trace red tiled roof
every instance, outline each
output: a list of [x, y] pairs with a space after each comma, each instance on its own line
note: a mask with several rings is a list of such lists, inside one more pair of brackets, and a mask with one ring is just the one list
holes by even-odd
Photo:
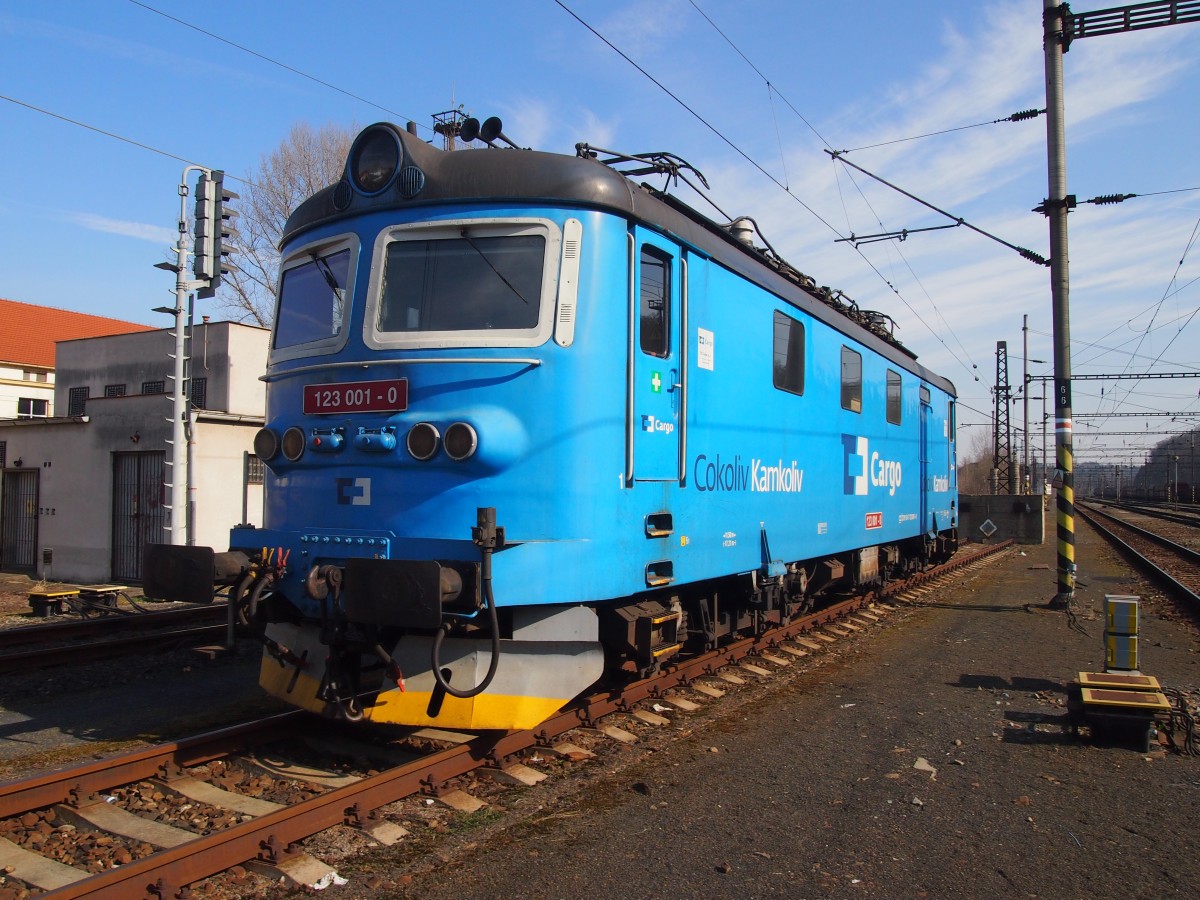
[[0, 298], [0, 361], [14, 364], [50, 368], [55, 367], [55, 345], [57, 341], [157, 330], [152, 327], [111, 318], [8, 300]]

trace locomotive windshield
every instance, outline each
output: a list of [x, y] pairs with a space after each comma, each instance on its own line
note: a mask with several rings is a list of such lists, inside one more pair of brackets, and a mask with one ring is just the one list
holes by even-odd
[[377, 324], [380, 332], [525, 330], [538, 327], [546, 249], [546, 239], [540, 234], [509, 235], [494, 237], [478, 235], [463, 227], [455, 238], [410, 239], [391, 242], [386, 249]]
[[276, 348], [292, 347], [338, 336], [342, 332], [351, 250], [342, 249], [323, 255], [316, 252], [309, 254], [308, 259], [284, 270], [281, 278], [274, 344]]

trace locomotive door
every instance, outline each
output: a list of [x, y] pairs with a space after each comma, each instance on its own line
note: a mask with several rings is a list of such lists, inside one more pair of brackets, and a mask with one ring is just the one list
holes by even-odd
[[161, 451], [142, 452], [117, 452], [113, 454], [113, 499], [112, 558], [111, 569], [113, 580], [141, 583], [143, 551], [146, 543], [160, 543], [164, 541], [164, 512], [162, 502], [165, 453]]
[[11, 469], [3, 472], [2, 509], [0, 513], [0, 566], [9, 571], [32, 572], [36, 569], [36, 550], [38, 538], [39, 469]]
[[636, 227], [632, 233], [633, 249], [630, 303], [630, 353], [628, 394], [627, 477], [635, 481], [679, 481], [682, 475], [680, 449], [683, 402], [683, 354], [680, 346], [681, 286], [679, 248], [656, 234]]
[[929, 492], [932, 486], [929, 473], [930, 461], [929, 438], [929, 425], [932, 414], [932, 409], [928, 399], [928, 390], [922, 386], [921, 391], [920, 413], [919, 420], [920, 516], [921, 527], [923, 531], [928, 531], [932, 528], [929, 516]]

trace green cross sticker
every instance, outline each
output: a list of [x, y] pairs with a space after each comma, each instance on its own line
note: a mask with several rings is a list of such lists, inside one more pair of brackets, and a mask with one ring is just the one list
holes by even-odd
[[652, 391], [655, 393], [661, 393], [662, 381], [660, 372], [654, 371], [651, 374], [651, 379]]

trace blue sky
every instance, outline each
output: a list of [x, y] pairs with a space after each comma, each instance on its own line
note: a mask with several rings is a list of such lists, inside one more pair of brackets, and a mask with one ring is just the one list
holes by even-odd
[[[506, 133], [523, 146], [570, 153], [578, 140], [621, 151], [669, 150], [706, 174], [716, 203], [731, 215], [753, 215], [774, 247], [800, 270], [897, 320], [897, 334], [924, 362], [959, 385], [964, 424], [989, 419], [997, 340], [1008, 341], [1010, 382], [1020, 384], [1022, 315], [1029, 314], [1029, 357], [1052, 360], [1049, 271], [964, 227], [854, 247], [835, 238], [947, 224], [945, 219], [828, 157], [823, 148], [848, 149], [994, 120], [1045, 104], [1040, 0], [986, 0], [959, 4], [921, 0], [695, 0], [443, 0], [440, 4], [144, 1], [148, 5], [340, 88], [336, 91], [124, 0], [61, 0], [52, 4], [0, 3], [0, 293], [11, 299], [166, 325], [152, 307], [171, 303], [172, 275], [153, 269], [173, 243], [182, 163], [153, 150], [244, 176], [299, 122], [363, 126], [381, 119], [429, 124], [431, 114], [462, 104], [472, 115], [503, 117]], [[1200, 24], [1077, 41], [1065, 58], [1069, 190], [1082, 200], [1115, 192], [1144, 195], [1117, 206], [1081, 205], [1070, 217], [1072, 357], [1075, 374], [1200, 370], [1200, 248], [1195, 248], [1200, 197], [1200, 178]], [[1049, 256], [1046, 221], [1030, 211], [1046, 196], [1045, 117], [982, 127], [852, 152], [847, 159], [1012, 244]], [[1200, 379], [1076, 383], [1075, 412], [1183, 413], [1200, 422]], [[1179, 423], [1151, 416], [1076, 420], [1078, 461], [1127, 462]], [[564, 10], [565, 4], [708, 122], [702, 123]], [[155, 149], [145, 149], [20, 106], [14, 99]], [[1032, 430], [1040, 432], [1041, 402], [1031, 404]], [[198, 313], [222, 315], [215, 301], [200, 301]], [[1031, 374], [1050, 374], [1047, 364], [1030, 363]]]

